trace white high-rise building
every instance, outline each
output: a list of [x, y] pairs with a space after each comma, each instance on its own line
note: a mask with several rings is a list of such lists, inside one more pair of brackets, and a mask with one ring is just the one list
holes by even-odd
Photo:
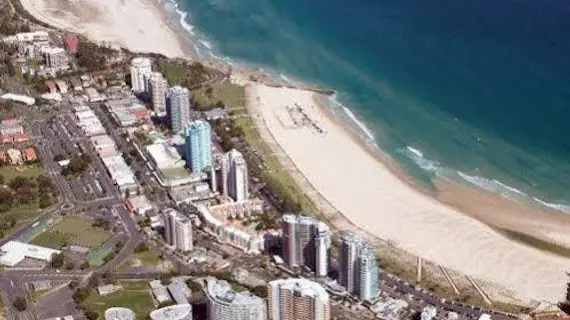
[[166, 115], [166, 97], [168, 86], [167, 81], [160, 72], [155, 72], [151, 74], [149, 82], [153, 109], [157, 115], [161, 116]]
[[360, 300], [365, 301], [375, 301], [380, 295], [378, 280], [379, 282], [379, 273], [375, 255], [372, 246], [366, 242], [360, 249], [357, 264], [358, 269], [357, 272], [357, 289], [356, 293]]
[[68, 67], [65, 49], [57, 47], [45, 47], [40, 49], [40, 52], [44, 58], [46, 64], [48, 68], [58, 71], [59, 70], [67, 69]]
[[325, 223], [319, 222], [317, 226], [317, 232], [315, 240], [315, 267], [315, 272], [316, 276], [321, 277], [327, 277], [329, 270], [330, 257], [331, 239], [331, 235], [329, 227]]
[[330, 231], [327, 226], [310, 217], [290, 214], [285, 214], [282, 218], [283, 250], [283, 258], [286, 264], [291, 267], [307, 267], [316, 272], [317, 276], [325, 276], [328, 272], [328, 263], [331, 243], [330, 238]]
[[232, 149], [232, 150], [224, 154], [222, 158], [222, 184], [223, 194], [232, 198], [237, 202], [247, 200], [248, 196], [248, 176], [247, 165], [243, 156], [239, 151]]
[[192, 224], [190, 220], [181, 214], [177, 211], [173, 209], [166, 209], [165, 212], [166, 223], [165, 224], [165, 237], [167, 242], [176, 249], [184, 252], [193, 250], [193, 243]]
[[359, 252], [363, 242], [361, 238], [353, 234], [342, 235], [339, 256], [339, 277], [338, 282], [348, 290], [346, 291], [353, 293], [358, 288], [357, 277], [357, 265]]
[[182, 132], [191, 121], [190, 104], [190, 93], [188, 89], [179, 86], [175, 86], [168, 89], [167, 102], [168, 106], [167, 110], [169, 114], [169, 117], [172, 131], [175, 133]]
[[267, 316], [266, 305], [263, 299], [248, 292], [235, 292], [230, 286], [213, 279], [209, 279], [205, 290], [207, 298], [207, 311], [208, 315], [207, 319], [212, 320], [266, 320]]
[[133, 92], [140, 93], [148, 91], [147, 83], [149, 79], [152, 72], [151, 61], [149, 58], [141, 57], [137, 57], [132, 60], [130, 69], [131, 75], [131, 84]]
[[269, 282], [268, 287], [269, 318], [272, 320], [326, 320], [330, 319], [330, 306], [329, 295], [321, 285], [315, 282], [302, 278], [291, 278], [287, 279], [277, 280]]

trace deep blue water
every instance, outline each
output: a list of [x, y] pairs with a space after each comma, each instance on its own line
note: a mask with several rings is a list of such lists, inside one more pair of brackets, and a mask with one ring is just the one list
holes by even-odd
[[[512, 196], [518, 193], [506, 185], [549, 202], [570, 204], [570, 51], [570, 1], [563, 0], [208, 0], [181, 0], [180, 9], [188, 12], [187, 22], [195, 27], [194, 31], [203, 35], [217, 55], [284, 73], [289, 77], [338, 89], [340, 101], [358, 115], [375, 134], [376, 141], [382, 149], [397, 159], [419, 179], [435, 175], [456, 179], [458, 171], [472, 183]], [[210, 49], [199, 43], [197, 49], [207, 56]], [[421, 150], [423, 157], [407, 148]]]

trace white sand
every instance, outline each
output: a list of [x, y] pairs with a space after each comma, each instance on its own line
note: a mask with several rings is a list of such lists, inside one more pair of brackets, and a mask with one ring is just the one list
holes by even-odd
[[103, 41], [124, 47], [136, 52], [154, 52], [163, 54], [170, 57], [184, 57], [184, 51], [174, 31], [169, 28], [153, 0], [75, 0], [21, 0], [22, 4], [26, 10], [38, 19], [53, 26], [74, 32], [88, 35], [93, 40], [101, 42]]
[[[262, 85], [255, 85], [248, 88], [253, 108], [259, 110], [272, 135], [314, 187], [353, 223], [379, 237], [390, 241], [410, 252], [474, 277], [491, 281], [511, 290], [520, 298], [532, 298], [558, 302], [563, 295], [566, 281], [565, 271], [570, 264], [569, 260], [543, 253], [509, 241], [495, 233], [485, 225], [421, 194], [404, 184], [391, 172], [365, 151], [347, 135], [343, 128], [327, 118], [314, 104], [311, 92], [289, 89], [270, 88]], [[162, 53], [167, 56], [184, 56], [184, 50], [174, 32], [164, 23], [164, 18], [151, 0], [22, 0], [23, 7], [37, 18], [56, 27], [84, 34], [97, 41], [104, 41], [126, 47], [133, 51]], [[317, 119], [321, 127], [327, 131], [326, 135], [319, 135], [308, 129], [286, 129], [282, 124], [287, 122], [287, 113], [282, 110], [285, 105], [292, 106], [294, 102], [300, 103], [313, 119]], [[548, 235], [564, 242], [569, 237], [562, 232]], [[352, 228], [340, 219], [334, 223], [343, 223], [345, 230]]]
[[[515, 295], [523, 299], [533, 299], [557, 302], [563, 297], [567, 279], [565, 273], [570, 265], [570, 260], [544, 253], [510, 241], [496, 233], [487, 226], [448, 207], [418, 192], [402, 182], [395, 175], [368, 153], [348, 135], [344, 129], [328, 118], [314, 103], [312, 93], [301, 90], [274, 88], [263, 85], [251, 85], [248, 89], [248, 96], [253, 109], [259, 112], [273, 136], [313, 186], [353, 223], [379, 237], [393, 242], [401, 248], [419, 256], [477, 278], [490, 281], [512, 290]], [[285, 106], [293, 106], [295, 102], [300, 104], [312, 119], [316, 120], [327, 133], [322, 136], [307, 127], [291, 129], [291, 123], [286, 121]]]

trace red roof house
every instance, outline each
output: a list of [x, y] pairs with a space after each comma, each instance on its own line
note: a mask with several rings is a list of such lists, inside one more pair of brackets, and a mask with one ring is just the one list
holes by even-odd
[[66, 34], [63, 39], [65, 48], [71, 53], [73, 54], [77, 53], [79, 44], [79, 41], [76, 35], [72, 34]]
[[54, 81], [49, 80], [45, 82], [45, 84], [48, 89], [50, 93], [56, 93], [57, 91], [57, 87]]

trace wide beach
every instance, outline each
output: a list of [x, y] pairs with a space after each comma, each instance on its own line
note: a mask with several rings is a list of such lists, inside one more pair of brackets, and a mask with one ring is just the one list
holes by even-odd
[[[437, 201], [416, 188], [389, 162], [384, 164], [346, 129], [318, 106], [311, 91], [273, 87], [248, 83], [249, 107], [259, 126], [264, 126], [307, 181], [337, 210], [329, 212], [328, 220], [341, 230], [350, 231], [355, 230], [352, 224], [368, 233], [388, 241], [413, 254], [479, 279], [490, 281], [510, 290], [516, 296], [526, 300], [534, 299], [558, 302], [563, 296], [567, 279], [565, 273], [570, 260], [530, 248], [510, 240], [493, 230], [487, 224], [523, 231], [544, 239], [570, 245], [570, 229], [564, 217], [555, 214], [526, 209], [493, 196], [441, 182], [441, 193], [433, 195], [446, 204]], [[67, 2], [52, 0], [22, 0], [25, 9], [37, 18], [57, 27], [84, 34], [97, 41], [107, 41], [136, 51], [157, 52], [173, 57], [187, 55], [186, 46], [166, 23], [160, 4], [144, 0], [137, 1], [95, 0]], [[299, 111], [288, 112], [287, 106], [293, 108], [297, 103], [322, 132], [303, 124]]]
[[[569, 260], [539, 251], [509, 240], [496, 232], [488, 226], [412, 188], [347, 133], [345, 127], [337, 123], [318, 107], [311, 92], [301, 90], [271, 87], [259, 84], [248, 86], [248, 93], [254, 117], [262, 118], [263, 122], [279, 145], [317, 191], [344, 215], [350, 222], [370, 233], [390, 242], [411, 253], [466, 274], [498, 284], [510, 290], [519, 298], [544, 300], [555, 302], [563, 295], [566, 283], [566, 271]], [[294, 107], [297, 103], [304, 112], [324, 133], [319, 133], [312, 126], [294, 125], [287, 107]], [[441, 196], [450, 201], [475, 201], [483, 196], [475, 194], [464, 194], [452, 188]], [[502, 209], [512, 210], [508, 204], [492, 197], [495, 202], [492, 208], [498, 214], [494, 219], [505, 218]], [[545, 232], [557, 225], [545, 213], [538, 229]], [[472, 214], [482, 214], [489, 209], [484, 202], [478, 205], [471, 204]], [[511, 217], [509, 227], [514, 227], [513, 220], [521, 221], [516, 225], [525, 226], [530, 220]], [[341, 230], [350, 230], [352, 226], [336, 219]], [[448, 197], [451, 192], [463, 198]], [[538, 213], [533, 213], [533, 218], [537, 218]]]

